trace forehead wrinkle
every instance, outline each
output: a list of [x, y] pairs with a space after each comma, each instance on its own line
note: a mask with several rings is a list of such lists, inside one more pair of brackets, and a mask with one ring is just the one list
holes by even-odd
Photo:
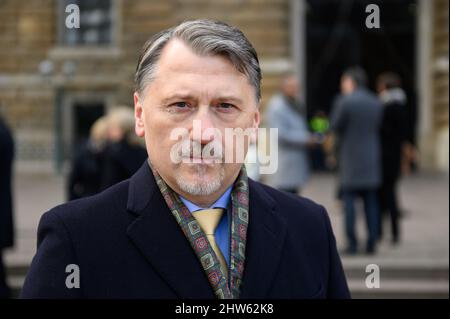
[[[230, 60], [222, 56], [200, 56], [191, 50], [190, 48], [179, 41], [174, 41], [167, 44], [162, 53], [156, 69], [155, 70], [153, 81], [161, 83], [156, 90], [162, 90], [162, 94], [167, 95], [172, 95], [184, 91], [188, 91], [191, 96], [205, 100], [210, 102], [210, 99], [222, 99], [225, 92], [227, 96], [233, 96], [245, 101], [246, 93], [241, 89], [247, 85], [251, 86], [246, 76], [237, 70]], [[180, 59], [180, 54], [186, 55], [186, 58]], [[196, 84], [202, 83], [200, 87]]]
[[[194, 73], [177, 72], [169, 71], [155, 79], [164, 84], [161, 88], [163, 95], [183, 95], [195, 97], [201, 96], [210, 99], [224, 99], [227, 97], [231, 97], [235, 99], [242, 99], [243, 92], [239, 89], [241, 85], [235, 86], [236, 81], [245, 81], [245, 78], [236, 79], [231, 75], [229, 81], [222, 81], [220, 78], [227, 77], [229, 76], [221, 74], [211, 75], [205, 75]], [[196, 84], [202, 84], [199, 86]]]
[[[158, 63], [162, 68], [167, 68], [168, 70], [181, 71], [188, 73], [199, 73], [212, 74], [231, 73], [237, 75], [245, 75], [238, 71], [232, 62], [226, 57], [219, 55], [200, 55], [192, 50], [189, 46], [185, 44], [179, 39], [173, 39], [167, 43], [162, 51], [160, 59]], [[179, 56], [181, 51], [185, 58], [180, 61]]]

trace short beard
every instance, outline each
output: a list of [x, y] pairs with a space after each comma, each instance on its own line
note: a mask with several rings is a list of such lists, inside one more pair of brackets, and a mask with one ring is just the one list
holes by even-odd
[[219, 171], [219, 175], [211, 181], [207, 181], [203, 180], [204, 177], [208, 168], [208, 165], [202, 164], [194, 164], [194, 167], [196, 170], [195, 174], [198, 181], [191, 182], [187, 180], [181, 176], [176, 176], [176, 182], [179, 187], [182, 191], [191, 195], [198, 196], [208, 196], [219, 190], [222, 185], [225, 175], [225, 170], [223, 166], [221, 166]]

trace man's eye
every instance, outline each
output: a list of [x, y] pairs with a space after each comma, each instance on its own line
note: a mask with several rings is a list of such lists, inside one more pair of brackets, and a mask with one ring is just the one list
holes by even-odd
[[190, 107], [190, 106], [187, 102], [183, 102], [179, 101], [181, 102], [176, 102], [169, 105], [167, 109], [170, 113], [177, 113], [189, 111]]
[[221, 110], [222, 109], [228, 110], [234, 108], [234, 105], [229, 103], [219, 103], [218, 106]]
[[189, 105], [185, 102], [177, 102], [171, 105], [174, 106], [175, 106], [179, 108], [187, 108]]

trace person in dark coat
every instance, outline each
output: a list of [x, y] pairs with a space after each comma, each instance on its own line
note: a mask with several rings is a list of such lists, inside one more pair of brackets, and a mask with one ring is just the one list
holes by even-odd
[[10, 298], [10, 290], [6, 281], [5, 266], [3, 260], [3, 256], [2, 252], [6, 248], [12, 247], [14, 243], [14, 238], [13, 215], [12, 176], [14, 152], [14, 145], [13, 138], [9, 129], [1, 117], [0, 118], [0, 298]]
[[346, 219], [346, 231], [348, 242], [347, 253], [352, 254], [357, 253], [357, 240], [355, 232], [355, 213], [354, 202], [357, 197], [361, 197], [364, 202], [368, 232], [366, 251], [369, 255], [375, 253], [378, 228], [379, 213], [377, 191], [381, 182], [380, 152], [379, 143], [379, 129], [382, 111], [382, 107], [377, 97], [365, 88], [366, 78], [365, 72], [359, 68], [352, 68], [343, 73], [341, 80], [341, 87], [343, 95], [338, 98], [333, 108], [331, 116], [331, 130], [337, 135], [338, 145], [339, 184], [342, 194]]
[[[399, 219], [399, 209], [397, 200], [396, 189], [401, 172], [402, 151], [407, 142], [407, 110], [406, 106], [407, 100], [405, 93], [401, 88], [401, 82], [398, 74], [387, 72], [380, 75], [377, 80], [377, 88], [380, 99], [384, 105], [383, 114], [380, 131], [382, 170], [382, 184], [379, 192], [381, 212], [389, 212], [391, 223], [392, 241], [394, 244], [398, 243], [400, 238], [398, 221]], [[382, 221], [380, 217], [380, 235], [382, 235]]]
[[105, 117], [98, 118], [91, 128], [89, 140], [84, 144], [80, 148], [76, 153], [71, 172], [70, 172], [68, 184], [68, 194], [69, 200], [72, 200], [93, 195], [97, 193], [101, 190], [101, 183], [105, 149], [107, 141], [107, 121]]
[[147, 153], [145, 149], [137, 138], [134, 133], [134, 115], [132, 109], [125, 107], [118, 107], [108, 115], [108, 135], [109, 143], [105, 151], [104, 158], [104, 163], [101, 180], [101, 189], [103, 190], [119, 182], [129, 178], [138, 170], [147, 157]]

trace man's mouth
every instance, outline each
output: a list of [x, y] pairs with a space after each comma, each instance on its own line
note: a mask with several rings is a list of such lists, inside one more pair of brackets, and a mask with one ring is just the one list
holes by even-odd
[[214, 164], [219, 163], [221, 162], [221, 158], [217, 157], [203, 157], [189, 156], [185, 156], [187, 157], [182, 157], [182, 162], [185, 163], [204, 164]]

